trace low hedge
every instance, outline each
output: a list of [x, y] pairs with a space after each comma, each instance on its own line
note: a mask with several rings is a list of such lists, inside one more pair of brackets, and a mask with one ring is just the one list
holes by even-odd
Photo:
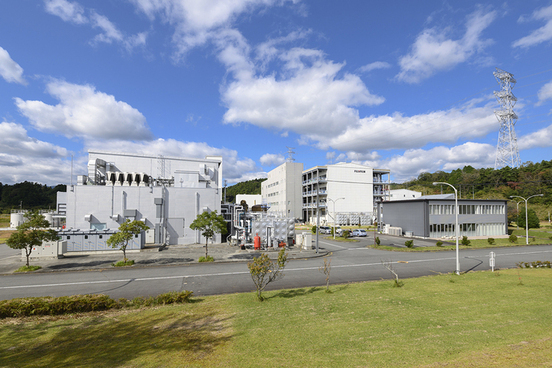
[[171, 292], [148, 298], [136, 298], [132, 300], [123, 299], [115, 300], [106, 295], [101, 294], [87, 295], [80, 295], [57, 297], [41, 297], [19, 298], [8, 300], [0, 301], [0, 318], [37, 316], [44, 315], [56, 315], [97, 311], [102, 311], [111, 309], [161, 305], [169, 304], [184, 303], [188, 302], [193, 293], [187, 290], [179, 292]]

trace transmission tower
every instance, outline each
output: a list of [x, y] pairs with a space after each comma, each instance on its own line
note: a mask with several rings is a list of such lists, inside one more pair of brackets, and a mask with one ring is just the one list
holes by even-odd
[[518, 118], [513, 109], [517, 99], [512, 93], [512, 89], [516, 82], [512, 74], [498, 68], [493, 73], [502, 90], [493, 92], [498, 101], [501, 105], [501, 109], [494, 112], [500, 124], [495, 163], [495, 169], [499, 169], [506, 166], [513, 168], [521, 167], [521, 163], [517, 143], [517, 139], [514, 128]]
[[287, 162], [294, 162], [295, 160], [293, 156], [296, 153], [292, 150], [295, 148], [291, 147], [288, 147], [286, 146], [288, 149], [287, 155], [288, 154]]

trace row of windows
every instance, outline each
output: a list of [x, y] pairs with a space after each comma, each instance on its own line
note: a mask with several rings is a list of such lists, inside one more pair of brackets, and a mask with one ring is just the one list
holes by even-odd
[[[459, 236], [487, 236], [506, 235], [506, 232], [504, 223], [463, 223], [459, 225]], [[434, 238], [447, 237], [455, 237], [455, 224], [450, 223], [448, 224], [430, 224], [430, 237]]]
[[267, 188], [270, 188], [279, 184], [279, 181], [277, 181], [268, 185], [267, 184]]
[[[465, 214], [485, 214], [496, 215], [505, 213], [505, 205], [458, 205], [460, 215]], [[430, 215], [442, 215], [455, 214], [455, 205], [429, 205]]]
[[270, 193], [266, 196], [268, 197], [272, 197], [275, 196], [279, 194], [279, 192], [272, 192], [274, 193]]

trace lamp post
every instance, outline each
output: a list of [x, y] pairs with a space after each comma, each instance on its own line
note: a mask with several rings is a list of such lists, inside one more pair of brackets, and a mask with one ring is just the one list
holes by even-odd
[[530, 198], [537, 197], [537, 196], [541, 197], [544, 195], [542, 194], [536, 194], [538, 195], [533, 195], [529, 197], [526, 200], [524, 197], [518, 196], [510, 196], [510, 198], [520, 198], [524, 200], [525, 201], [525, 205], [526, 223], [526, 245], [528, 245], [528, 208], [527, 210], [528, 205], [528, 201]]
[[335, 237], [336, 217], [335, 208], [335, 204], [338, 200], [345, 199], [344, 197], [341, 197], [335, 200], [335, 201], [330, 198], [327, 198], [327, 200], [331, 201], [333, 204], [334, 223], [334, 226], [333, 237], [335, 241]]
[[459, 275], [460, 273], [459, 252], [459, 236], [458, 211], [458, 193], [455, 187], [452, 185], [448, 183], [444, 182], [434, 182], [433, 185], [442, 184], [447, 185], [453, 188], [455, 193], [455, 227], [456, 249], [456, 274]]

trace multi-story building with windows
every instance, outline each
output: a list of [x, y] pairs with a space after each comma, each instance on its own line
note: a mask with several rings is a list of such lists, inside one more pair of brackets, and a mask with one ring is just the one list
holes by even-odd
[[[444, 195], [442, 196], [429, 196], [416, 199], [386, 202], [383, 205], [383, 218], [386, 225], [401, 228], [403, 233], [410, 233], [414, 236], [434, 238], [454, 237], [456, 220], [454, 195]], [[478, 200], [458, 199], [458, 209], [459, 236], [478, 237], [507, 236], [507, 200]]]
[[268, 173], [266, 181], [262, 182], [261, 187], [261, 193], [263, 204], [268, 206], [268, 212], [277, 213], [286, 217], [301, 218], [302, 214], [301, 200], [301, 174], [303, 170], [303, 164], [294, 162], [286, 162]]
[[340, 163], [332, 165], [318, 166], [302, 171], [302, 195], [303, 221], [316, 224], [320, 216], [320, 224], [335, 224], [342, 225], [369, 224], [376, 216], [380, 204], [383, 200], [388, 198], [388, 185], [390, 170], [384, 169], [376, 169], [363, 165], [351, 163]]

